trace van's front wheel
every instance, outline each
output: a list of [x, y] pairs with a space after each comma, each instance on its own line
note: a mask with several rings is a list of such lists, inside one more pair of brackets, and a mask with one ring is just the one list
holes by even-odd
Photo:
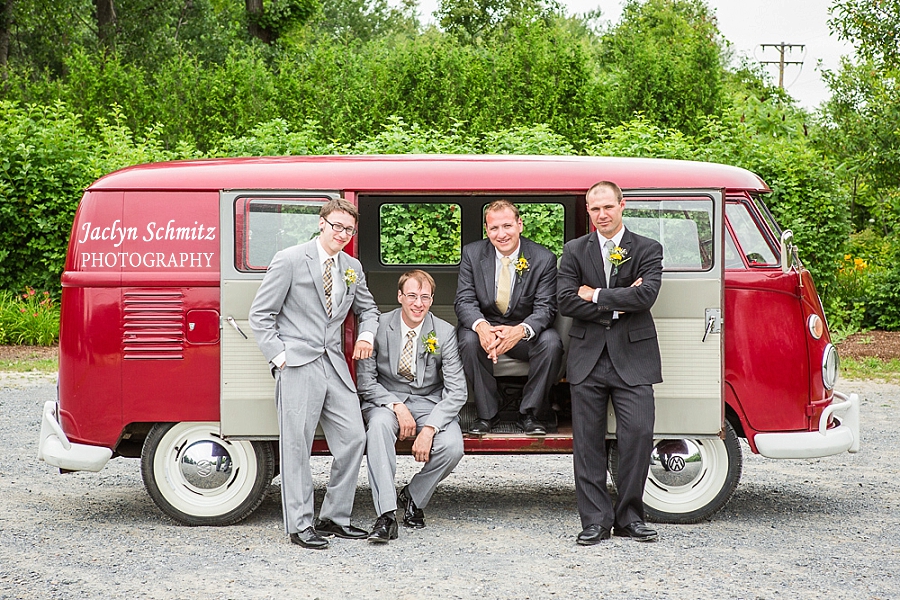
[[[724, 439], [715, 438], [685, 439], [655, 439], [651, 457], [651, 463], [643, 497], [646, 514], [649, 520], [662, 523], [695, 523], [710, 517], [724, 506], [730, 498], [739, 482], [742, 469], [742, 458], [739, 440], [730, 424], [725, 422]], [[610, 469], [615, 482], [617, 458], [616, 444], [612, 442], [609, 454]]]
[[148, 493], [159, 508], [173, 519], [188, 525], [231, 525], [249, 516], [262, 502], [267, 488], [274, 477], [275, 461], [272, 445], [266, 442], [236, 441], [224, 440], [219, 434], [219, 424], [212, 422], [187, 422], [183, 423], [159, 423], [152, 428], [144, 442], [141, 459], [142, 476]]

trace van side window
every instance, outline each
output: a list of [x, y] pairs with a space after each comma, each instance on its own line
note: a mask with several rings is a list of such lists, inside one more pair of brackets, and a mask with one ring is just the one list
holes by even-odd
[[557, 203], [536, 203], [518, 201], [517, 204], [524, 226], [522, 235], [531, 240], [543, 245], [560, 257], [562, 253], [565, 240], [565, 208], [563, 204]]
[[379, 209], [379, 251], [381, 263], [385, 265], [455, 265], [460, 262], [461, 252], [461, 212], [460, 205], [452, 203], [417, 202], [419, 203], [390, 203], [382, 204]]
[[664, 253], [663, 264], [665, 271], [707, 271], [713, 267], [713, 200], [702, 199], [646, 201], [628, 199], [623, 219], [626, 227], [634, 232], [656, 240], [662, 244]]
[[756, 266], [773, 266], [778, 265], [779, 261], [775, 253], [766, 241], [756, 222], [744, 203], [727, 203], [726, 208], [726, 215], [729, 223], [734, 233], [741, 252], [751, 267]]
[[240, 271], [247, 272], [265, 270], [276, 252], [294, 245], [308, 241], [318, 235], [319, 213], [323, 200], [308, 200], [260, 198], [252, 199], [241, 198], [236, 201], [235, 235], [236, 247], [235, 266]]
[[725, 235], [725, 260], [724, 269], [746, 269], [746, 267], [740, 256], [740, 254], [730, 232], [726, 230]]

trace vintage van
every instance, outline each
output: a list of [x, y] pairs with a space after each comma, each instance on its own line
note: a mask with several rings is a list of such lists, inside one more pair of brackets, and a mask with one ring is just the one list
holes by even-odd
[[[307, 240], [317, 232], [319, 206], [340, 195], [360, 207], [360, 232], [346, 250], [362, 260], [371, 289], [384, 312], [396, 306], [397, 276], [414, 265], [427, 269], [438, 281], [433, 312], [452, 322], [460, 246], [482, 237], [483, 206], [498, 197], [515, 201], [525, 213], [526, 235], [540, 235], [558, 255], [565, 241], [589, 232], [584, 193], [597, 180], [613, 180], [626, 191], [626, 226], [664, 244], [664, 282], [653, 310], [663, 357], [663, 383], [656, 386], [656, 440], [644, 498], [651, 520], [695, 523], [723, 507], [738, 483], [742, 466], [740, 437], [752, 451], [776, 459], [822, 457], [859, 449], [859, 398], [837, 392], [838, 360], [812, 278], [799, 261], [790, 231], [781, 230], [764, 204], [768, 186], [752, 172], [720, 164], [624, 158], [407, 155], [252, 158], [186, 161], [130, 167], [103, 177], [86, 190], [76, 214], [63, 275], [58, 400], [44, 405], [38, 457], [61, 471], [100, 471], [113, 456], [139, 458], [146, 489], [163, 512], [182, 523], [218, 525], [239, 522], [258, 507], [278, 470], [273, 380], [250, 332], [247, 311], [271, 257], [278, 249]], [[509, 423], [491, 435], [465, 438], [466, 454], [572, 452], [571, 425], [566, 409], [567, 391], [564, 376], [554, 390], [559, 426], [545, 437], [526, 437]], [[497, 367], [512, 395], [527, 366], [508, 360]], [[355, 325], [351, 317], [345, 325], [345, 348], [351, 350]], [[475, 414], [470, 401], [460, 415], [464, 430]], [[328, 453], [323, 439], [313, 451]], [[565, 338], [566, 319], [557, 320]]]

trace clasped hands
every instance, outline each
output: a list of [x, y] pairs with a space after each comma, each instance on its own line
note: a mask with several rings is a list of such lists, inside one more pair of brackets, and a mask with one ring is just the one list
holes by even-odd
[[[579, 288], [578, 293], [579, 297], [584, 301], [593, 303], [593, 299], [596, 288], [591, 287], [586, 285], [583, 285]], [[642, 285], [642, 278], [638, 277], [629, 287], [638, 287]]]
[[483, 321], [477, 325], [475, 330], [479, 337], [480, 343], [489, 358], [496, 364], [499, 356], [503, 355], [516, 345], [526, 334], [525, 328], [522, 324], [513, 326], [505, 325], [491, 326], [487, 321]]
[[422, 427], [421, 431], [416, 435], [417, 424], [406, 405], [402, 403], [397, 403], [393, 405], [393, 410], [398, 420], [399, 425], [398, 440], [404, 440], [415, 437], [415, 440], [412, 447], [412, 454], [417, 462], [428, 462], [436, 430], [431, 426], [427, 425]]

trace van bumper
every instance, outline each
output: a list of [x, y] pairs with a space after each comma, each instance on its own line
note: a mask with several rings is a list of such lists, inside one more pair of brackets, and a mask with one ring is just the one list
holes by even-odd
[[38, 458], [50, 465], [65, 471], [86, 471], [97, 472], [101, 471], [112, 456], [112, 450], [102, 447], [71, 443], [63, 431], [57, 417], [58, 411], [57, 401], [48, 401], [44, 404], [38, 453]]
[[[818, 431], [770, 433], [759, 433], [753, 439], [759, 453], [765, 457], [780, 459], [803, 458], [818, 458], [846, 452], [855, 453], [859, 451], [860, 441], [859, 428], [859, 397], [854, 392], [848, 395], [835, 391], [833, 402], [822, 411]], [[837, 427], [827, 428], [828, 418], [833, 414], [838, 418], [840, 423]]]

